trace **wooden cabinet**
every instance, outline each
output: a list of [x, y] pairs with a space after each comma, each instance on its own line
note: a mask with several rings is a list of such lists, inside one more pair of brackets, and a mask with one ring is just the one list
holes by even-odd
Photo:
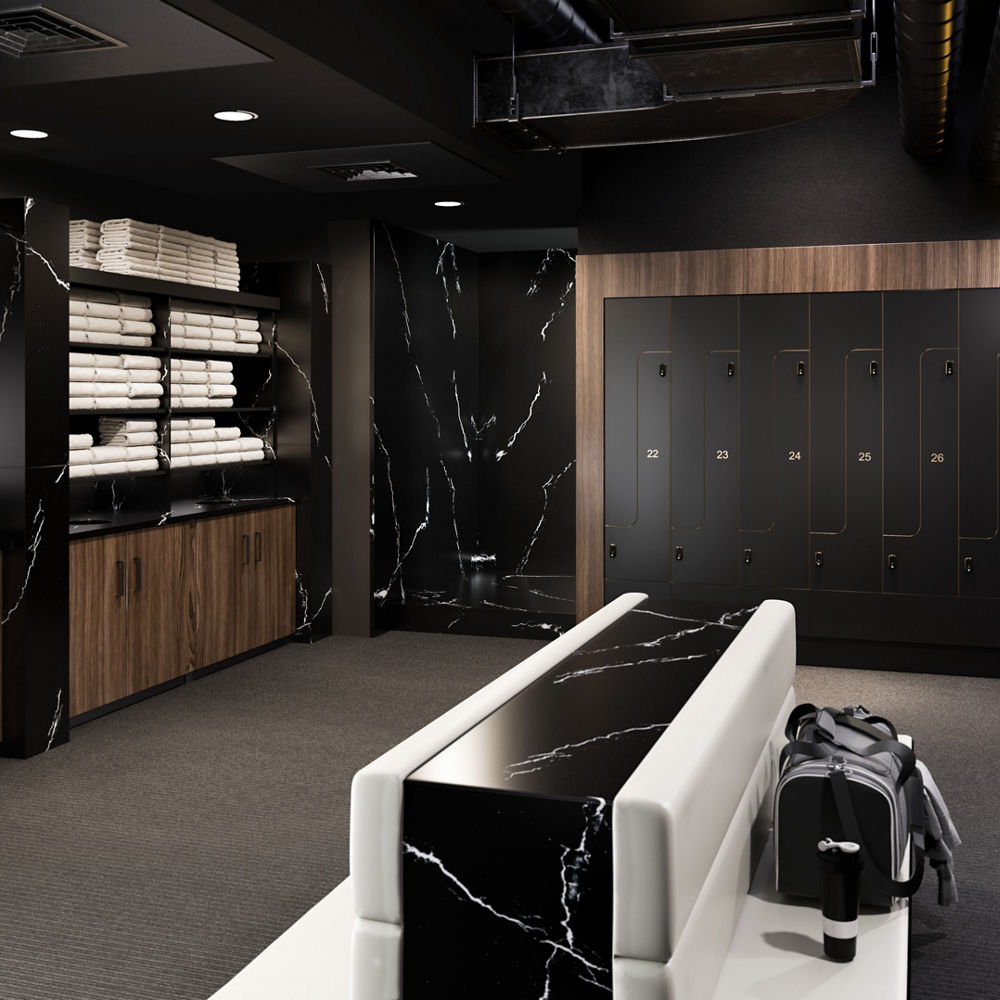
[[74, 541], [70, 548], [70, 712], [75, 716], [295, 633], [295, 508], [286, 506]]
[[193, 668], [191, 568], [191, 525], [183, 524], [76, 541], [70, 548], [70, 711], [74, 716], [174, 678]]

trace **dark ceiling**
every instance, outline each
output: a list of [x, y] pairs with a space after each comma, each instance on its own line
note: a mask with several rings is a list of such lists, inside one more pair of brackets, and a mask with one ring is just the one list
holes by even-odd
[[[128, 44], [124, 47], [89, 52], [11, 57], [0, 52], [0, 195], [31, 193], [64, 201], [75, 215], [132, 215], [192, 228], [210, 216], [220, 236], [258, 221], [262, 230], [316, 228], [317, 220], [370, 216], [481, 249], [573, 244], [580, 198], [583, 153], [519, 153], [473, 127], [473, 55], [506, 51], [511, 42], [509, 23], [483, 0], [172, 0], [45, 0], [45, 5]], [[318, 168], [354, 158], [419, 162], [419, 178], [374, 184], [363, 193]], [[996, 0], [972, 0], [967, 43], [985, 53], [996, 12]], [[879, 12], [881, 40], [880, 82], [892, 87], [891, 4], [883, 0]], [[213, 111], [247, 107], [261, 117], [241, 125], [215, 121]], [[13, 139], [8, 132], [18, 127], [44, 129], [51, 137], [37, 141]], [[457, 198], [466, 204], [452, 211], [432, 207], [437, 198]], [[0, 13], [30, 4], [30, 0], [0, 0]]]

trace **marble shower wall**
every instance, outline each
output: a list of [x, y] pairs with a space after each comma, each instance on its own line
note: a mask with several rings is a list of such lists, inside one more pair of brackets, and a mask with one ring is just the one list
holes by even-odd
[[547, 635], [571, 625], [574, 615], [574, 256], [565, 250], [480, 255], [393, 227], [375, 226], [374, 311], [375, 347], [373, 527], [374, 559], [373, 601], [375, 626], [493, 634]]

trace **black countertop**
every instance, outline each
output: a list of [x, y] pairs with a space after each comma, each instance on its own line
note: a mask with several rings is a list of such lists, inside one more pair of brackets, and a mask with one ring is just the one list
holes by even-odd
[[197, 518], [233, 513], [240, 513], [286, 505], [295, 501], [290, 497], [212, 498], [205, 497], [198, 500], [174, 500], [169, 510], [135, 509], [124, 509], [117, 511], [95, 511], [79, 514], [71, 514], [69, 518], [69, 534], [71, 540], [79, 538], [178, 523]]
[[647, 599], [591, 640], [411, 774], [407, 780], [549, 796], [612, 799], [749, 618], [754, 609]]

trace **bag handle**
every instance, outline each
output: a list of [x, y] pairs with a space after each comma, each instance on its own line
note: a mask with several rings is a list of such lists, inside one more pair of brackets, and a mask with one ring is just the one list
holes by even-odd
[[828, 775], [844, 837], [859, 844], [863, 862], [862, 877], [875, 891], [889, 896], [910, 897], [919, 889], [924, 874], [924, 847], [923, 824], [919, 819], [923, 810], [923, 792], [919, 771], [907, 785], [906, 793], [910, 823], [909, 831], [914, 861], [914, 874], [907, 880], [899, 881], [885, 874], [878, 868], [867, 847], [855, 812], [846, 774], [837, 768]]
[[880, 723], [888, 727], [890, 738], [898, 739], [898, 734], [893, 724], [885, 718], [877, 716], [869, 716], [863, 719], [845, 712], [840, 712], [835, 715], [836, 722], [863, 734], [868, 735], [877, 740], [883, 740], [886, 736], [886, 732], [874, 724]]
[[[911, 778], [916, 770], [916, 756], [912, 749], [896, 740], [883, 738], [865, 748], [854, 750], [843, 748], [854, 756], [868, 757], [883, 753], [891, 753], [900, 761], [900, 773], [896, 782], [897, 786], [901, 786]], [[815, 759], [833, 757], [836, 749], [809, 741], [792, 740], [782, 748], [779, 759], [779, 775], [789, 758], [794, 755], [800, 755]]]

